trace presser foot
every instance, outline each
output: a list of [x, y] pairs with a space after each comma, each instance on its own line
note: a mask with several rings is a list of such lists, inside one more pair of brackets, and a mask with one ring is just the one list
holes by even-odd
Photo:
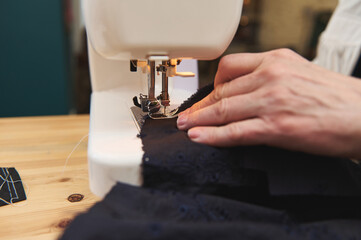
[[169, 106], [168, 107], [162, 106], [161, 107], [158, 112], [152, 112], [154, 113], [149, 112], [148, 114], [150, 118], [155, 119], [169, 119], [177, 117], [179, 113], [179, 108], [174, 108], [176, 109], [171, 110]]
[[161, 106], [158, 112], [143, 112], [141, 108], [139, 107], [133, 106], [130, 108], [132, 115], [133, 119], [138, 131], [139, 132], [140, 132], [143, 125], [147, 116], [148, 116], [153, 119], [159, 120], [160, 119], [169, 119], [177, 117], [179, 113], [179, 109], [178, 107], [174, 109], [171, 110], [169, 106], [167, 107]]

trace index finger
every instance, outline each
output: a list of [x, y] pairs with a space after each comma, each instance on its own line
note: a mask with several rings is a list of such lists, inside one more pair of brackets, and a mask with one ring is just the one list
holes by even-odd
[[265, 53], [241, 53], [237, 54], [233, 54], [223, 57], [220, 61], [217, 72], [215, 78], [214, 85], [215, 87], [221, 84], [232, 80], [241, 76], [246, 75], [252, 72], [260, 66], [264, 57]]
[[215, 103], [216, 103], [222, 99], [234, 96], [246, 94], [254, 91], [263, 85], [264, 81], [262, 77], [257, 74], [249, 74], [249, 75], [237, 78], [231, 81], [220, 84], [214, 88], [212, 92], [200, 101], [196, 103], [190, 108], [189, 108], [187, 112], [190, 113], [206, 107]]

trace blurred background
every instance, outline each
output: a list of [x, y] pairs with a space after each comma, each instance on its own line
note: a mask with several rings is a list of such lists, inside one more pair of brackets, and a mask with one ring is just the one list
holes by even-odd
[[[86, 35], [80, 9], [80, 0], [1, 0], [0, 5], [0, 117], [51, 115], [89, 113], [91, 87], [87, 54]], [[324, 29], [338, 1], [334, 0], [244, 0], [243, 13], [236, 35], [225, 54], [241, 52], [259, 52], [284, 47], [292, 49], [308, 59], [313, 60], [319, 36]], [[217, 69], [219, 59], [211, 61], [199, 61], [199, 69], [200, 87], [212, 81]]]

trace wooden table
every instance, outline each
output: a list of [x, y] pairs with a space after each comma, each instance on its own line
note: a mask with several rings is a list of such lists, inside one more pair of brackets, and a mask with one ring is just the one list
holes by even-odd
[[[14, 206], [10, 205], [0, 207], [0, 239], [24, 239], [28, 240], [57, 239], [74, 216], [86, 210], [100, 199], [95, 196], [90, 192], [88, 184], [87, 151], [87, 138], [80, 144], [71, 157], [63, 173], [63, 168], [67, 157], [79, 140], [88, 133], [89, 115], [73, 115], [68, 116], [38, 117], [12, 118], [0, 118], [0, 167], [16, 167], [24, 183], [28, 199]], [[85, 196], [82, 201], [72, 203], [68, 201], [68, 196], [75, 193], [79, 193]]]

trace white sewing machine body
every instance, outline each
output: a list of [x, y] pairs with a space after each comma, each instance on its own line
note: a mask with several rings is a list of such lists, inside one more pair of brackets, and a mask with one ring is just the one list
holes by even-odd
[[[130, 110], [133, 105], [132, 98], [147, 90], [147, 76], [142, 71], [130, 72], [130, 59], [146, 60], [153, 56], [160, 56], [172, 59], [195, 59], [208, 60], [216, 58], [222, 54], [228, 46], [232, 39], [238, 26], [242, 9], [243, 0], [86, 0], [82, 0], [83, 13], [87, 30], [92, 89], [88, 155], [90, 188], [97, 196], [104, 196], [117, 181], [141, 185], [140, 169], [143, 153], [141, 139], [137, 137], [138, 131]], [[169, 91], [171, 104], [179, 104], [197, 90], [198, 82], [196, 60], [186, 60], [179, 65], [178, 70], [192, 71], [197, 76], [186, 79], [175, 77], [169, 82]], [[155, 92], [160, 89], [159, 84], [155, 84]]]

